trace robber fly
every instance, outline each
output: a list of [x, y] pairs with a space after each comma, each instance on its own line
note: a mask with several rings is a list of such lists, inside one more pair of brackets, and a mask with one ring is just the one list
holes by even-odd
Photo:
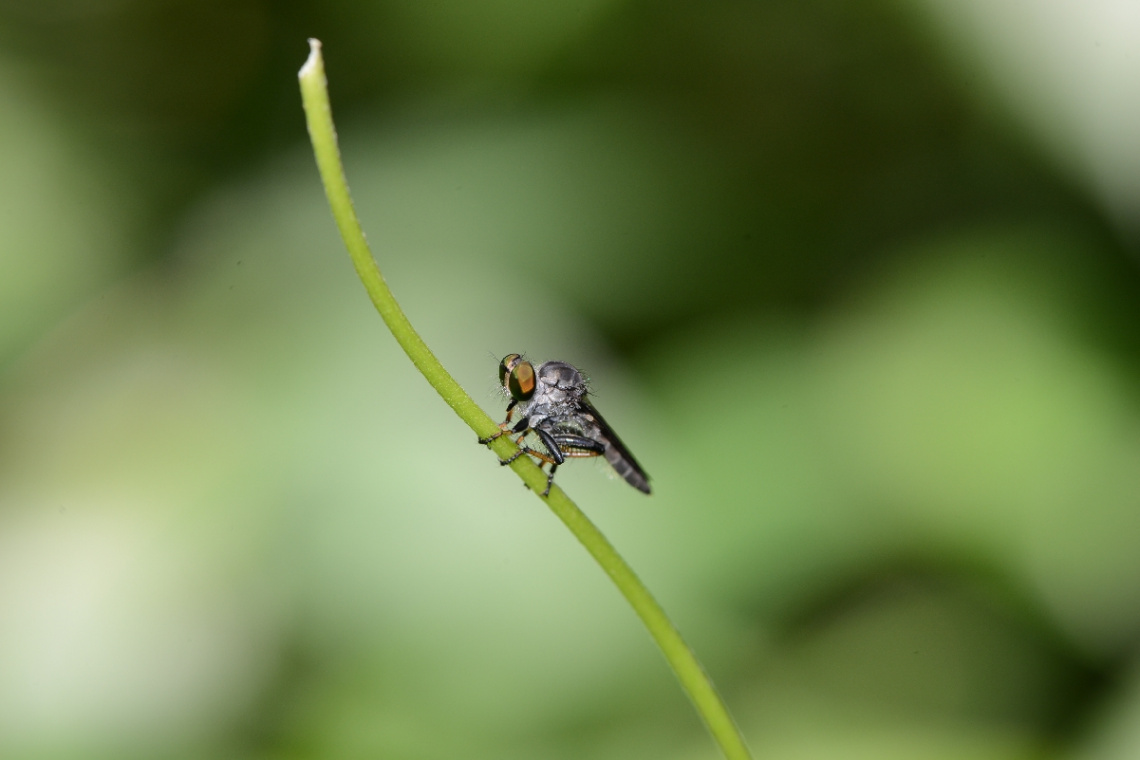
[[[478, 441], [484, 445], [506, 434], [516, 435], [520, 450], [499, 463], [509, 464], [525, 453], [540, 460], [540, 467], [551, 464], [543, 497], [549, 494], [556, 469], [568, 458], [602, 456], [631, 485], [648, 495], [651, 490], [644, 470], [588, 400], [586, 382], [579, 370], [564, 361], [548, 361], [535, 366], [518, 354], [508, 354], [501, 362], [499, 368], [499, 381], [511, 396], [505, 419], [496, 435]], [[543, 451], [523, 445], [523, 441], [531, 432], [542, 443]], [[512, 417], [517, 410], [521, 418], [511, 427]]]

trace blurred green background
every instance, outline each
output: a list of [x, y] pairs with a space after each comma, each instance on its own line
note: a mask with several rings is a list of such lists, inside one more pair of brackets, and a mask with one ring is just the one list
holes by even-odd
[[2, 758], [679, 758], [719, 756], [640, 624], [577, 543], [426, 387], [372, 311], [333, 226], [308, 147], [295, 79], [311, 37], [322, 38], [342, 144], [359, 212], [395, 293], [438, 356], [496, 419], [504, 410], [494, 388], [497, 360], [509, 351], [574, 362], [592, 377], [596, 403], [654, 478], [648, 500], [592, 461], [564, 467], [558, 477], [659, 596], [720, 687], [758, 758], [1140, 758], [1140, 7], [1129, 0], [1025, 3], [939, 0], [638, 2], [273, 2], [254, 0], [2, 0], [0, 10], [0, 750]]

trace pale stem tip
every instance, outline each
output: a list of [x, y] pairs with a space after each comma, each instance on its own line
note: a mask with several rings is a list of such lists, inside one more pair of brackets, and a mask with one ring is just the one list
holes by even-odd
[[306, 61], [299, 72], [299, 77], [304, 77], [311, 71], [319, 66], [321, 54], [321, 42], [315, 38], [309, 38], [310, 49], [310, 53]]

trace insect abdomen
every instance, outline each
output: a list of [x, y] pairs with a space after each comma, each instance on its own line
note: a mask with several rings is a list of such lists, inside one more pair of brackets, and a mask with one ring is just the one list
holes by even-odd
[[639, 490], [647, 494], [651, 493], [647, 477], [638, 466], [613, 445], [606, 445], [605, 459], [621, 477], [628, 483]]

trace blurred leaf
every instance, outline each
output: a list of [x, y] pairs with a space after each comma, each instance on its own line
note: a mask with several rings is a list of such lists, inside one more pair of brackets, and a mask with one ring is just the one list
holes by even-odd
[[115, 194], [120, 179], [114, 167], [74, 142], [68, 128], [27, 88], [16, 85], [0, 61], [0, 163], [4, 168], [4, 181], [0, 186], [0, 367], [59, 319], [75, 301], [94, 294], [124, 268], [128, 253], [124, 250], [132, 193]]

